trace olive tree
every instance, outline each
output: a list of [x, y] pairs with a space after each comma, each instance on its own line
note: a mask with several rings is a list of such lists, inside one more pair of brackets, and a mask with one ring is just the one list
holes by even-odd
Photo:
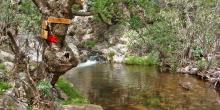
[[[39, 33], [39, 28], [34, 28], [35, 26], [40, 28], [43, 26], [36, 26], [35, 19], [38, 25], [42, 24], [37, 21], [46, 21], [50, 17], [62, 18], [71, 19], [75, 16], [86, 16], [91, 14], [86, 12], [83, 13], [73, 9], [72, 6], [76, 4], [81, 5], [83, 4], [83, 1], [77, 0], [32, 0], [32, 2], [25, 0], [7, 0], [0, 2], [0, 6], [3, 7], [3, 16], [0, 17], [4, 25], [0, 25], [2, 27], [1, 32], [4, 36], [8, 35], [8, 40], [10, 44], [10, 48], [15, 56], [14, 62], [15, 66], [12, 71], [11, 77], [13, 84], [12, 93], [7, 95], [15, 98], [18, 103], [22, 103], [23, 98], [27, 99], [27, 103], [34, 106], [32, 108], [41, 109], [56, 109], [55, 105], [53, 95], [48, 97], [46, 92], [51, 92], [52, 86], [54, 87], [59, 77], [72, 68], [76, 66], [79, 62], [77, 51], [73, 52], [67, 44], [65, 40], [67, 35], [68, 25], [66, 24], [50, 24], [50, 33], [58, 37], [58, 41], [55, 43], [48, 42], [46, 39], [40, 39], [38, 35], [39, 40], [42, 44], [42, 53], [43, 60], [40, 64], [36, 64], [34, 69], [31, 69], [30, 60], [22, 48], [25, 48], [19, 46], [18, 35], [18, 31], [24, 31], [35, 32], [31, 34]], [[7, 108], [7, 102], [11, 102], [4, 99], [4, 108]], [[38, 20], [39, 16], [41, 17], [41, 20]], [[32, 7], [34, 3], [36, 7]], [[23, 29], [19, 30], [22, 26]], [[35, 16], [32, 16], [34, 12]], [[27, 29], [24, 29], [25, 25]], [[38, 11], [34, 10], [37, 8]], [[26, 21], [22, 23], [22, 21]], [[22, 92], [18, 91], [22, 90]]]

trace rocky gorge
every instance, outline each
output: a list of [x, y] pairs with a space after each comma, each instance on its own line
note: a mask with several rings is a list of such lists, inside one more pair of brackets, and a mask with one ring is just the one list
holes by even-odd
[[[96, 61], [91, 64], [111, 64], [103, 66], [110, 70], [106, 71], [101, 70], [99, 71], [92, 69], [87, 71], [92, 71], [88, 77], [90, 78], [85, 84], [91, 84], [94, 73], [94, 71], [103, 74], [104, 78], [109, 75], [110, 79], [118, 81], [118, 79], [113, 79], [125, 75], [124, 73], [131, 74], [125, 70], [122, 69], [123, 66], [113, 65], [116, 64], [124, 64], [132, 66], [123, 68], [131, 68], [135, 65], [146, 67], [150, 66], [157, 69], [163, 78], [163, 73], [169, 74], [169, 76], [174, 77], [169, 73], [175, 73], [187, 74], [198, 77], [203, 80], [210, 82], [212, 88], [219, 90], [220, 86], [220, 73], [219, 60], [217, 54], [218, 36], [217, 32], [209, 32], [217, 35], [207, 34], [217, 37], [206, 37], [211, 39], [200, 38], [207, 35], [200, 35], [199, 31], [191, 32], [194, 28], [191, 30], [190, 26], [197, 25], [196, 23], [190, 21], [193, 17], [186, 18], [182, 18], [191, 23], [189, 26], [179, 27], [177, 32], [175, 22], [163, 22], [169, 19], [170, 21], [167, 10], [163, 10], [164, 7], [171, 8], [168, 4], [156, 7], [149, 7], [154, 9], [149, 11], [153, 12], [148, 17], [144, 16], [147, 12], [141, 6], [129, 7], [129, 3], [119, 3], [120, 9], [126, 14], [121, 18], [126, 17], [131, 18], [130, 21], [125, 19], [123, 23], [117, 21], [104, 21], [96, 16], [97, 15], [81, 16], [76, 16], [72, 19], [72, 23], [69, 27], [65, 41], [72, 51], [76, 58], [80, 60], [78, 67], [82, 67], [85, 62], [92, 61]], [[0, 95], [5, 94], [12, 93], [11, 86], [16, 84], [10, 84], [10, 77], [15, 67], [14, 61], [17, 56], [10, 50], [13, 48], [8, 40], [6, 35], [0, 35], [0, 76], [1, 82]], [[28, 71], [34, 71], [43, 62], [42, 54], [44, 50], [42, 41], [38, 35], [27, 35], [23, 33], [19, 33], [16, 39], [20, 50], [27, 58], [26, 62], [28, 62]], [[71, 94], [73, 90], [66, 91], [65, 88], [75, 88], [75, 86], [65, 82], [61, 79], [60, 81], [56, 86], [60, 88], [57, 95], [61, 94], [58, 102], [62, 99], [61, 103], [74, 102], [87, 103], [78, 105], [70, 103], [66, 105], [62, 105], [63, 109], [58, 107], [55, 109], [60, 109], [93, 110], [102, 110], [103, 108], [97, 105], [90, 105], [88, 100], [76, 92], [77, 98], [74, 99], [75, 94]], [[193, 91], [195, 86], [190, 81], [173, 81], [187, 91]], [[24, 98], [22, 103], [8, 103], [21, 109], [28, 108], [27, 99]], [[68, 57], [64, 61], [68, 60], [69, 54], [59, 52], [52, 55], [54, 56], [61, 59], [64, 55]], [[43, 81], [39, 84], [46, 84], [46, 86], [40, 86], [43, 92], [48, 92], [48, 89], [52, 87]], [[19, 87], [18, 88], [14, 95], [24, 96], [25, 90]], [[84, 4], [79, 12], [87, 12], [89, 7], [86, 0]], [[19, 76], [18, 79], [22, 80], [28, 77], [24, 72], [19, 72]], [[128, 97], [126, 92], [122, 99], [122, 103]], [[57, 91], [53, 89], [49, 89], [56, 96]], [[47, 58], [54, 59], [51, 54], [48, 54]], [[9, 97], [7, 103], [15, 99]], [[190, 9], [186, 11], [193, 11], [191, 5], [189, 5]], [[140, 78], [136, 81], [142, 80], [141, 76], [136, 76]], [[112, 86], [111, 84], [107, 83], [106, 87]], [[137, 13], [139, 17], [135, 16], [131, 16]], [[112, 93], [117, 93], [117, 88]], [[71, 70], [73, 74], [75, 68]], [[148, 73], [148, 69], [143, 71]], [[158, 99], [157, 99], [152, 101], [158, 102]], [[152, 15], [157, 16], [153, 19]], [[140, 24], [141, 20], [145, 23]], [[157, 18], [158, 14], [162, 15]], [[49, 97], [52, 101], [54, 98]], [[156, 10], [160, 7], [160, 11]], [[177, 16], [176, 20], [180, 20]], [[197, 40], [195, 36], [199, 36]], [[142, 76], [146, 76], [140, 72]], [[106, 82], [110, 82], [113, 80], [109, 80]], [[156, 15], [152, 14], [155, 11]], [[126, 72], [119, 72], [122, 70]], [[206, 44], [203, 42], [209, 42]], [[188, 4], [182, 5], [187, 6]], [[176, 89], [179, 90], [178, 86]], [[114, 74], [118, 72], [119, 74]]]

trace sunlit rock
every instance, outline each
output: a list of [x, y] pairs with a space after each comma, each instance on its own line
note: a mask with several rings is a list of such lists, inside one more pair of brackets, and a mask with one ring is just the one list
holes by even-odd
[[89, 104], [84, 104], [86, 105], [65, 105], [63, 106], [64, 110], [103, 110], [103, 108], [101, 106]]
[[3, 61], [13, 61], [14, 59], [14, 55], [11, 54], [0, 50], [0, 60]]

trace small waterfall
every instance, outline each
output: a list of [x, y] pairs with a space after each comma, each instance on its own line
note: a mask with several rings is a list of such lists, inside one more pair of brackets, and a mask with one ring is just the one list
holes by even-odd
[[86, 61], [87, 62], [81, 63], [76, 67], [84, 67], [93, 65], [99, 63], [97, 61], [88, 60]]
[[78, 67], [84, 67], [94, 65], [98, 63], [97, 59], [96, 61], [97, 56], [90, 56], [88, 60], [85, 62], [78, 64], [77, 68]]
[[[76, 31], [77, 30], [80, 30], [81, 33], [85, 33], [84, 34], [83, 36], [77, 35], [74, 36], [74, 38], [83, 38], [80, 40], [78, 39], [79, 43], [82, 40], [89, 39], [93, 37], [91, 33], [91, 30], [93, 30], [91, 25], [90, 22], [89, 22], [92, 17], [93, 16], [75, 16], [73, 20], [75, 22], [73, 26], [73, 27], [77, 27], [77, 29], [74, 28], [74, 29], [71, 28], [70, 31], [71, 29]], [[103, 58], [101, 58], [96, 52], [95, 54], [93, 53], [87, 52], [90, 54], [86, 55], [87, 59], [86, 62], [82, 62], [76, 67], [85, 67], [97, 64], [98, 63], [102, 63], [104, 62]], [[87, 12], [89, 9], [89, 0], [84, 0], [83, 7], [83, 9], [79, 11], [81, 12]], [[73, 32], [75, 33], [79, 32], [77, 31], [77, 32]]]

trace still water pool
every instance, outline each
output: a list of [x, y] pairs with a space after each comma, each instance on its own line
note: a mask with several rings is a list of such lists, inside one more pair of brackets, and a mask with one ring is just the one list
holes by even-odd
[[129, 66], [118, 64], [97, 64], [89, 66], [83, 67], [78, 67], [71, 70], [64, 76], [89, 99], [92, 104], [97, 104], [103, 106], [105, 110], [220, 110], [220, 101], [219, 94], [215, 90], [211, 88], [210, 84], [188, 75], [167, 73], [158, 73], [154, 67], [136, 66]]

